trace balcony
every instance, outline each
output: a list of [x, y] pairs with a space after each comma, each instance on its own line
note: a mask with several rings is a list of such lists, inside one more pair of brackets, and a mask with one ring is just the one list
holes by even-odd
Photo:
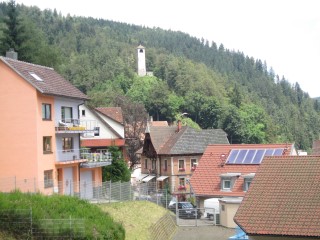
[[71, 119], [59, 119], [61, 120], [56, 120], [56, 125], [55, 129], [56, 133], [87, 133], [89, 132], [94, 133], [95, 129], [97, 126], [97, 121], [95, 120], [89, 120]]
[[90, 149], [85, 148], [83, 149], [77, 149], [63, 150], [57, 151], [57, 160], [56, 164], [60, 164], [81, 163], [81, 167], [88, 168], [100, 167], [110, 165], [112, 162], [112, 158], [111, 153], [106, 150], [101, 150], [98, 152], [91, 152]]

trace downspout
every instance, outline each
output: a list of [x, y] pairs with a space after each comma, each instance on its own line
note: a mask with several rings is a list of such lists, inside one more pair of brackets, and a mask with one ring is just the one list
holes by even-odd
[[[81, 159], [81, 143], [80, 132], [79, 134], [79, 139], [78, 143], [79, 147], [78, 150], [79, 148], [79, 159]], [[84, 101], [80, 104], [78, 104], [78, 115], [79, 125], [80, 123], [80, 111], [79, 107], [82, 105], [84, 105]], [[80, 164], [82, 163], [79, 163], [78, 168], [78, 175], [79, 185], [80, 183]]]

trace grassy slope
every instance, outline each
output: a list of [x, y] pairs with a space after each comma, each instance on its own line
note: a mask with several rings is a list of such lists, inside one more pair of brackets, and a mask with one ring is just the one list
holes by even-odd
[[126, 233], [126, 240], [141, 240], [150, 239], [149, 228], [159, 220], [163, 216], [169, 211], [153, 203], [146, 201], [134, 201], [132, 202], [122, 202], [107, 204], [103, 204], [99, 205], [103, 211], [107, 212], [112, 216], [114, 220], [120, 223], [124, 226]]
[[[113, 221], [112, 217], [104, 212], [98, 207], [83, 200], [74, 197], [54, 195], [52, 196], [44, 196], [40, 194], [25, 194], [18, 192], [14, 192], [9, 194], [0, 193], [0, 219], [6, 219], [6, 212], [9, 211], [16, 214], [9, 216], [16, 216], [17, 220], [13, 218], [13, 221], [18, 221], [21, 214], [17, 209], [30, 209], [32, 206], [32, 211], [33, 225], [35, 229], [45, 229], [48, 227], [39, 219], [68, 219], [71, 217], [74, 219], [84, 219], [85, 223], [85, 231], [81, 234], [84, 239], [91, 239], [94, 235], [106, 239], [125, 239], [125, 229], [119, 224]], [[22, 239], [26, 237], [26, 227], [22, 225], [20, 229], [13, 226], [9, 223], [0, 225], [0, 230], [8, 231], [12, 236], [16, 235]], [[4, 231], [0, 235], [0, 239], [3, 238]]]

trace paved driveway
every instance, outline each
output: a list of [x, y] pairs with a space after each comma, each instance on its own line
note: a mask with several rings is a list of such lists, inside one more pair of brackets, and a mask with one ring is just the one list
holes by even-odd
[[226, 240], [231, 236], [235, 235], [235, 229], [227, 228], [220, 226], [200, 226], [198, 227], [178, 227], [178, 229], [174, 237], [173, 236], [173, 240], [208, 240], [206, 239], [215, 240]]

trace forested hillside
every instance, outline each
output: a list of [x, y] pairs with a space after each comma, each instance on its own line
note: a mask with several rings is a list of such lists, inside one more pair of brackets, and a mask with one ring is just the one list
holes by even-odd
[[[28, 7], [10, 2], [0, 4], [1, 29], [0, 33], [1, 43], [1, 56], [12, 46], [18, 52], [20, 60], [53, 67], [75, 85], [92, 98], [90, 106], [114, 106], [119, 96], [144, 105], [147, 111], [154, 119], [174, 121], [179, 113], [187, 112], [187, 116], [203, 128], [221, 128], [226, 130], [231, 143], [245, 143], [294, 142], [299, 149], [310, 150], [313, 140], [319, 139], [320, 119], [320, 105], [301, 89], [298, 83], [292, 85], [284, 77], [280, 77], [262, 60], [247, 56], [243, 53], [229, 50], [222, 45], [217, 46], [215, 42], [209, 42], [203, 39], [198, 39], [182, 32], [167, 31], [159, 28], [149, 28], [105, 20], [72, 16], [63, 16], [56, 10], [41, 10], [36, 7]], [[154, 76], [138, 77], [136, 73], [136, 48], [140, 43], [146, 48], [147, 70], [153, 72]], [[10, 35], [10, 27], [14, 24], [18, 30]]]

